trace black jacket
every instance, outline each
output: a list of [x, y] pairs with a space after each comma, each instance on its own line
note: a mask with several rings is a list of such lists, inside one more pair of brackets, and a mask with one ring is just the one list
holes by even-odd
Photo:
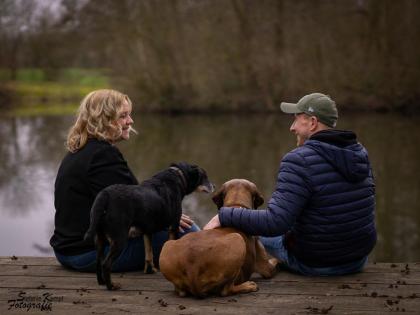
[[96, 196], [103, 188], [113, 184], [138, 184], [137, 180], [129, 168], [120, 151], [114, 146], [107, 142], [94, 139], [89, 139], [86, 145], [80, 150], [74, 153], [68, 153], [63, 160], [59, 168], [55, 183], [55, 227], [54, 234], [50, 240], [50, 244], [56, 252], [65, 255], [74, 255], [81, 254], [94, 249], [94, 245], [92, 241], [84, 241], [83, 237], [89, 226], [90, 220], [90, 210]]

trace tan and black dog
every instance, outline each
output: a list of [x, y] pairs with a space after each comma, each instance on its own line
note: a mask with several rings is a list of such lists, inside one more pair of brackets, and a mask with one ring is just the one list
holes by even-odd
[[[97, 256], [96, 269], [98, 284], [106, 285], [109, 290], [119, 289], [121, 285], [111, 282], [111, 269], [114, 262], [124, 249], [128, 241], [129, 235], [133, 230], [144, 235], [145, 257], [145, 273], [154, 273], [156, 270], [153, 263], [153, 255], [151, 239], [153, 233], [169, 228], [169, 237], [175, 240], [182, 212], [181, 204], [184, 197], [194, 191], [213, 192], [214, 186], [208, 179], [205, 170], [195, 165], [183, 162], [174, 164], [138, 185], [111, 185], [101, 191], [97, 196], [91, 210], [91, 224], [85, 235], [86, 240], [96, 237]], [[107, 240], [109, 244], [109, 251], [105, 257], [105, 248]]]
[[[224, 296], [240, 293], [245, 293], [257, 291], [258, 287], [256, 283], [248, 280], [255, 271], [265, 278], [270, 278], [275, 274], [277, 259], [269, 259], [268, 255], [257, 237], [248, 235], [234, 228], [222, 228], [211, 229], [188, 234], [178, 240], [172, 240], [165, 243], [160, 256], [160, 269], [165, 277], [174, 284], [175, 290], [180, 296], [192, 295], [198, 297], [204, 297], [214, 293]], [[233, 179], [223, 184], [212, 198], [218, 207], [225, 206], [245, 208], [257, 208], [265, 201], [254, 183], [243, 179]]]

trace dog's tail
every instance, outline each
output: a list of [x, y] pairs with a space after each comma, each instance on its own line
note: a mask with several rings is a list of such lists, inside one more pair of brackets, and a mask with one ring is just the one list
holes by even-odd
[[91, 240], [93, 239], [95, 235], [97, 230], [97, 226], [100, 220], [105, 213], [106, 207], [108, 203], [109, 196], [107, 192], [105, 191], [101, 191], [97, 196], [92, 206], [90, 216], [90, 225], [87, 231], [84, 236], [84, 240]]

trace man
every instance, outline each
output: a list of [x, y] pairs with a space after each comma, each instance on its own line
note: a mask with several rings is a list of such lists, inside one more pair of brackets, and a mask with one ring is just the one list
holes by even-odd
[[342, 275], [361, 271], [376, 242], [376, 231], [374, 218], [375, 198], [375, 189], [373, 177], [366, 149], [357, 140], [354, 132], [334, 129], [338, 118], [338, 113], [335, 102], [328, 96], [320, 93], [312, 93], [301, 98], [298, 103], [281, 103], [281, 111], [295, 116], [290, 129], [297, 137], [297, 148], [285, 155], [281, 162], [276, 186], [266, 210], [257, 210], [221, 208], [218, 214], [203, 229], [229, 226], [237, 228], [252, 235], [262, 235], [261, 240], [268, 252], [280, 260], [287, 269], [306, 275]]

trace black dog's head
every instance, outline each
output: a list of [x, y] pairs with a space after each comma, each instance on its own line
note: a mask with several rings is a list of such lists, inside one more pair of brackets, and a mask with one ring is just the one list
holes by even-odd
[[196, 165], [189, 164], [185, 162], [178, 163], [174, 163], [169, 166], [173, 167], [177, 167], [181, 171], [185, 178], [187, 194], [188, 194], [194, 191], [210, 193], [214, 191], [215, 186], [208, 179], [206, 171]]

